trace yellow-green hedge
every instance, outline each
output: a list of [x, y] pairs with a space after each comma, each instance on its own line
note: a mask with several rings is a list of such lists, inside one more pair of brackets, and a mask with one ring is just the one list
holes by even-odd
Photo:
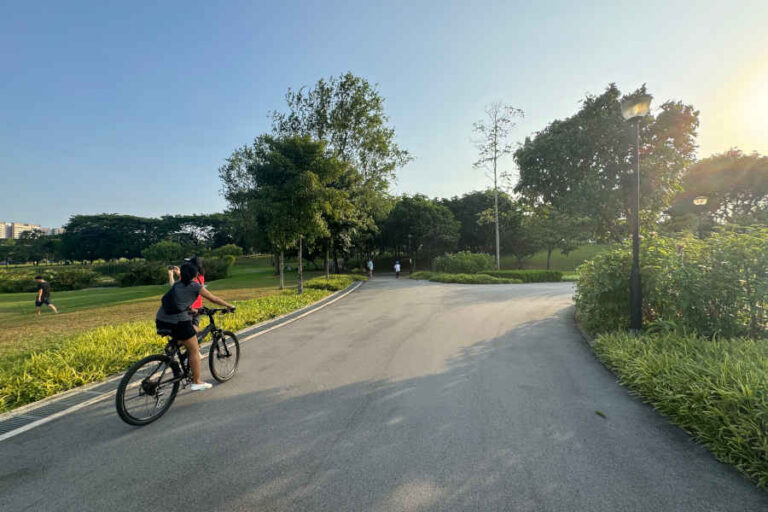
[[[92, 329], [79, 334], [62, 337], [57, 347], [31, 354], [16, 365], [6, 369], [0, 375], [0, 413], [79, 386], [103, 379], [113, 374], [123, 371], [136, 361], [149, 354], [158, 352], [164, 346], [164, 338], [157, 336], [153, 318], [145, 321], [133, 322]], [[234, 331], [287, 313], [308, 305], [328, 295], [329, 291], [309, 289], [299, 296], [295, 291], [285, 291], [279, 294], [235, 303], [237, 310], [236, 314], [217, 316], [217, 322], [226, 329]]]
[[593, 346], [598, 357], [619, 376], [619, 380], [675, 423], [683, 428], [708, 447], [719, 460], [732, 464], [749, 476], [761, 487], [768, 489], [768, 340], [729, 339], [723, 340], [712, 340], [689, 335], [667, 334], [636, 336], [624, 333], [613, 333], [599, 336]]

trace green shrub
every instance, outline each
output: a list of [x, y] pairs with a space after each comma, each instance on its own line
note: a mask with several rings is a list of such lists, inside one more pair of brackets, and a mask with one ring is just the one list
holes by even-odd
[[237, 257], [243, 255], [243, 249], [235, 244], [228, 244], [212, 250], [211, 252], [212, 256], [217, 257], [232, 256]]
[[176, 242], [168, 241], [160, 241], [142, 250], [142, 256], [149, 261], [157, 261], [169, 264], [181, 260], [185, 255], [187, 251], [184, 246]]
[[360, 276], [355, 275], [355, 276], [344, 274], [340, 274], [338, 275], [332, 275], [328, 280], [323, 276], [317, 277], [309, 280], [304, 283], [304, 287], [306, 288], [322, 290], [335, 291], [341, 290], [347, 287], [356, 281], [366, 280]]
[[688, 335], [684, 336], [672, 334], [636, 337], [632, 335], [616, 333], [597, 337], [593, 346], [598, 357], [617, 374], [621, 383], [636, 392], [645, 400], [708, 447], [719, 460], [732, 464], [755, 480], [760, 487], [768, 488], [768, 340], [749, 340], [745, 339], [713, 340]]
[[168, 283], [168, 271], [167, 266], [160, 262], [132, 262], [124, 273], [118, 276], [118, 284], [123, 287]]
[[492, 256], [485, 254], [480, 254], [464, 251], [453, 254], [448, 254], [435, 258], [433, 262], [433, 268], [437, 273], [473, 274], [492, 269], [495, 263]]
[[430, 276], [429, 280], [433, 282], [471, 284], [518, 284], [523, 282], [519, 279], [494, 277], [486, 274], [464, 274], [458, 273], [454, 274], [448, 273], [435, 273]]
[[559, 282], [563, 280], [563, 275], [561, 271], [543, 270], [488, 270], [481, 273], [496, 277], [518, 279], [525, 283], [544, 282]]
[[[768, 306], [768, 228], [751, 228], [737, 231], [725, 230], [702, 241], [692, 237], [674, 238], [654, 236], [647, 237], [641, 245], [641, 279], [643, 294], [643, 318], [646, 323], [661, 321], [670, 322], [687, 332], [696, 332], [705, 336], [737, 337], [742, 336], [758, 337], [766, 335], [766, 322], [765, 311]], [[589, 331], [597, 333], [626, 328], [629, 324], [629, 279], [631, 267], [631, 247], [627, 244], [601, 254], [580, 267], [575, 298], [580, 320]]]
[[116, 277], [128, 271], [137, 261], [120, 261], [118, 262], [108, 262], [97, 264], [92, 267], [93, 270], [105, 276]]
[[235, 256], [231, 255], [227, 255], [220, 258], [205, 258], [203, 262], [205, 269], [205, 278], [207, 282], [225, 278], [229, 276], [231, 269], [235, 262]]
[[[17, 364], [0, 373], [0, 413], [72, 388], [102, 379], [124, 370], [141, 358], [162, 349], [165, 340], [155, 334], [154, 320], [133, 322], [93, 329], [80, 333], [63, 337], [56, 348], [30, 354]], [[299, 296], [293, 291], [236, 303], [237, 310], [236, 314], [219, 316], [216, 323], [229, 330], [236, 330], [277, 317], [313, 303], [328, 295], [327, 291], [309, 289]]]
[[90, 269], [82, 268], [73, 268], [71, 269], [64, 269], [53, 272], [49, 280], [53, 289], [58, 290], [76, 290], [89, 287], [95, 285], [101, 277], [99, 273]]
[[431, 278], [434, 273], [430, 271], [418, 271], [411, 273], [409, 277], [412, 279], [423, 280], [427, 280]]
[[0, 271], [0, 293], [36, 292], [38, 283], [33, 278], [39, 274], [50, 283], [53, 291], [76, 290], [89, 287], [98, 283], [102, 275], [87, 268], [53, 269], [49, 268], [37, 269], [33, 268], [20, 272], [14, 272]]

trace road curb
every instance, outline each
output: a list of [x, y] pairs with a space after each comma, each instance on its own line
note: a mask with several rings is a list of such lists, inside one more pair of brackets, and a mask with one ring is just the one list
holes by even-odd
[[[0, 442], [8, 439], [112, 396], [118, 386], [114, 384], [122, 378], [122, 372], [104, 380], [62, 392], [33, 403], [22, 406], [6, 413], [0, 414]], [[356, 281], [346, 288], [336, 292], [314, 303], [297, 310], [243, 329], [236, 333], [241, 343], [252, 340], [262, 335], [294, 322], [320, 310], [342, 299], [362, 286], [363, 281]], [[208, 344], [200, 350], [202, 357], [208, 353]]]

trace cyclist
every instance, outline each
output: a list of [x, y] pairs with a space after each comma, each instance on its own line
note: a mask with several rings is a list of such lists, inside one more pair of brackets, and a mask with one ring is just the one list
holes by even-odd
[[[198, 256], [192, 256], [194, 257], [184, 259], [185, 262], [191, 263], [197, 267], [198, 271], [198, 276], [194, 278], [194, 281], [204, 286], [205, 284], [205, 270], [202, 258]], [[178, 277], [180, 276], [180, 271], [179, 267], [174, 266], [169, 271], [169, 283], [171, 287], [175, 282], [174, 275]], [[190, 307], [195, 312], [202, 308], [203, 304], [202, 300], [202, 296], [199, 295], [195, 301]], [[192, 317], [193, 326], [198, 333], [199, 331], [200, 314], [193, 314]]]
[[166, 306], [161, 305], [156, 314], [156, 323], [157, 329], [170, 330], [173, 337], [186, 347], [193, 381], [191, 387], [192, 391], [202, 391], [213, 387], [210, 383], [204, 382], [201, 378], [200, 357], [196, 331], [190, 312], [190, 308], [200, 295], [209, 301], [234, 310], [232, 305], [212, 294], [202, 285], [194, 280], [199, 274], [198, 267], [188, 261], [182, 265], [179, 272], [180, 280], [176, 282], [168, 293], [175, 306], [171, 312], [166, 311]]

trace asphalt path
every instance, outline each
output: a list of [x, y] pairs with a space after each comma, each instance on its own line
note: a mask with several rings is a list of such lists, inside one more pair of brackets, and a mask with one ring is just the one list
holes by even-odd
[[458, 285], [378, 278], [332, 306], [245, 344], [239, 373], [233, 380], [202, 393], [182, 392], [166, 416], [144, 428], [129, 427], [118, 419], [111, 400], [97, 404], [0, 443], [0, 508], [4, 511], [212, 511], [469, 511], [768, 511], [768, 496], [728, 466], [724, 465], [616, 383], [614, 377], [596, 361], [574, 327], [570, 283], [523, 285]]

